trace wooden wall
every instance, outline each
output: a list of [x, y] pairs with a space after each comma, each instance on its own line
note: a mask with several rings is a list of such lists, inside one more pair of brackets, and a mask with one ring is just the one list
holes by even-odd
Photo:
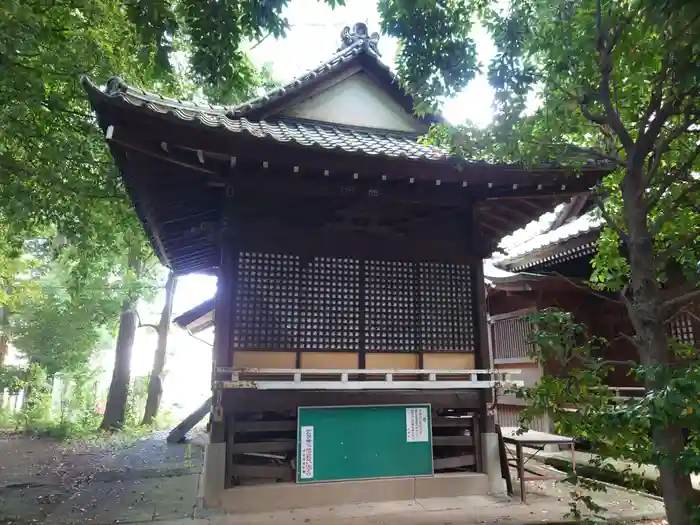
[[299, 406], [332, 406], [431, 403], [432, 411], [434, 468], [436, 473], [467, 471], [476, 471], [479, 467], [479, 417], [482, 401], [477, 391], [454, 391], [406, 392], [388, 391], [379, 392], [345, 391], [315, 392], [311, 391], [285, 391], [228, 390], [224, 392], [224, 400], [227, 449], [226, 486], [282, 482], [295, 480], [297, 416]]
[[393, 260], [364, 260], [346, 257], [303, 257], [292, 254], [246, 252], [239, 255], [231, 297], [229, 348], [228, 360], [236, 367], [265, 368], [382, 368], [386, 369], [449, 368], [473, 368], [476, 364], [475, 354], [479, 345], [478, 309], [477, 290], [484, 290], [475, 283], [478, 276], [470, 263], [417, 262]]

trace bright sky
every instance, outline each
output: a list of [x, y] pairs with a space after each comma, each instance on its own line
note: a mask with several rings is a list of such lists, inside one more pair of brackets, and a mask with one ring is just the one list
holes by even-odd
[[[266, 39], [251, 51], [251, 55], [257, 63], [271, 62], [277, 79], [281, 81], [288, 81], [329, 58], [337, 49], [340, 43], [340, 33], [345, 26], [351, 26], [358, 22], [366, 23], [370, 32], [379, 32], [379, 15], [376, 10], [376, 0], [347, 0], [348, 5], [333, 10], [324, 2], [316, 0], [291, 0], [285, 13], [292, 27], [285, 40], [276, 41], [271, 37]], [[453, 123], [461, 123], [468, 119], [479, 125], [487, 125], [492, 117], [493, 93], [485, 77], [480, 77], [471, 82], [461, 95], [447, 102], [444, 108], [445, 117]], [[486, 65], [496, 51], [485, 29], [479, 28], [472, 34], [477, 44], [479, 60]], [[379, 46], [382, 61], [393, 68], [396, 48], [396, 40], [385, 35], [380, 37]]]

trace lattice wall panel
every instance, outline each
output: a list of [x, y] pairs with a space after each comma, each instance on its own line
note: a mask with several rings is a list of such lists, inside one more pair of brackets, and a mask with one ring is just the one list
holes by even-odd
[[419, 349], [418, 344], [416, 320], [416, 307], [414, 265], [410, 263], [393, 261], [365, 261], [365, 286], [364, 294], [365, 302], [365, 349], [369, 352], [415, 352]]
[[299, 341], [299, 349], [313, 351], [360, 351], [360, 261], [346, 258], [328, 258], [316, 257], [301, 272], [301, 299]]
[[300, 302], [300, 259], [295, 256], [277, 254], [244, 252], [239, 254], [238, 267], [238, 278], [233, 331], [233, 349], [268, 350], [281, 350], [292, 349], [297, 346], [299, 306]]
[[367, 260], [363, 261], [347, 258], [319, 257], [303, 260], [296, 256], [266, 253], [244, 252], [239, 254], [233, 325], [233, 350], [280, 350], [358, 352], [473, 352], [475, 347], [474, 317], [469, 266], [449, 264]]
[[691, 316], [686, 313], [681, 313], [672, 320], [669, 326], [670, 335], [676, 339], [680, 343], [691, 345], [695, 345], [695, 337], [692, 320]]
[[468, 266], [442, 263], [419, 263], [418, 293], [420, 297], [420, 339], [421, 350], [425, 352], [454, 352], [475, 351], [475, 333], [474, 328], [475, 318], [472, 303], [471, 277]]
[[497, 319], [491, 323], [493, 347], [493, 355], [494, 359], [527, 359], [530, 348], [530, 342], [532, 335], [533, 326], [528, 320], [531, 313], [507, 318]]

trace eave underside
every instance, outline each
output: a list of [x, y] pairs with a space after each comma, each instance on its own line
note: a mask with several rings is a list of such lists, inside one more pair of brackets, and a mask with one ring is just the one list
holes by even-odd
[[590, 261], [596, 250], [596, 242], [600, 234], [598, 229], [580, 236], [557, 243], [512, 259], [497, 265], [505, 270], [516, 272], [521, 272], [525, 271], [546, 274], [560, 274], [568, 277], [587, 278], [590, 274]]
[[343, 236], [372, 238], [379, 245], [389, 236], [394, 238], [409, 237], [426, 244], [425, 253], [441, 250], [430, 243], [444, 231], [452, 232], [442, 237], [458, 243], [459, 228], [455, 224], [475, 217], [480, 239], [464, 237], [482, 257], [504, 236], [521, 227], [573, 195], [585, 193], [600, 177], [601, 171], [588, 171], [576, 179], [564, 170], [547, 169], [528, 171], [514, 167], [458, 164], [452, 159], [420, 160], [324, 150], [245, 135], [182, 120], [169, 115], [155, 115], [148, 111], [107, 97], [93, 100], [100, 122], [138, 214], [160, 259], [179, 275], [213, 270], [220, 265], [220, 238], [226, 192], [236, 192], [238, 202], [263, 201], [268, 205], [247, 211], [254, 214], [275, 212], [266, 225], [261, 222], [261, 235], [290, 222], [296, 228], [314, 228], [343, 245]]

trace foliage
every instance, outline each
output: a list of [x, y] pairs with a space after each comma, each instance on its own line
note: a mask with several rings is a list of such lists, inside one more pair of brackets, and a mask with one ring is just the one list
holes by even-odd
[[[452, 152], [465, 158], [536, 165], [547, 161], [569, 166], [574, 176], [584, 165], [595, 163], [612, 171], [595, 191], [598, 208], [606, 226], [599, 245], [592, 282], [596, 287], [619, 292], [619, 302], [626, 307], [636, 334], [629, 336], [646, 368], [637, 370], [656, 403], [627, 413], [641, 418], [647, 408], [658, 418], [663, 411], [670, 416], [688, 407], [688, 401], [669, 392], [666, 379], [693, 381], [694, 367], [681, 365], [669, 371], [677, 357], [666, 333], [666, 323], [693, 299], [699, 297], [700, 265], [699, 261], [700, 195], [698, 127], [700, 120], [700, 70], [696, 65], [700, 46], [700, 3], [677, 0], [658, 2], [650, 0], [514, 0], [504, 7], [501, 2], [484, 2], [476, 12], [493, 35], [498, 52], [487, 70], [496, 98], [494, 124], [482, 130], [471, 126], [434, 128], [429, 140], [450, 148]], [[682, 446], [680, 419], [666, 419], [674, 424], [654, 427], [651, 442], [646, 443], [648, 454], [669, 458], [659, 463], [668, 518], [672, 525], [690, 524], [685, 502], [695, 497], [687, 470], [672, 465], [693, 463]], [[527, 102], [534, 99], [538, 103], [534, 109]]]
[[382, 31], [398, 39], [399, 45], [396, 61], [398, 74], [405, 89], [421, 101], [416, 109], [419, 114], [436, 108], [429, 103], [432, 99], [455, 95], [463, 85], [474, 78], [478, 70], [475, 42], [470, 35], [474, 18], [473, 13], [478, 1], [452, 0], [379, 0], [378, 5], [382, 20]]
[[21, 391], [24, 387], [26, 382], [26, 372], [24, 368], [14, 365], [4, 365], [0, 367], [0, 394], [6, 390], [7, 390], [9, 395], [14, 395]]
[[[138, 393], [138, 389], [130, 388], [128, 415], [123, 431], [117, 436], [96, 430], [102, 416], [97, 411], [97, 380], [101, 370], [86, 366], [79, 370], [69, 373], [60, 373], [50, 381], [41, 366], [35, 364], [25, 368], [14, 368], [2, 369], [2, 373], [19, 377], [26, 396], [23, 406], [18, 412], [8, 409], [0, 409], [0, 429], [14, 431], [71, 442], [78, 441], [95, 444], [106, 441], [113, 446], [125, 446], [156, 429], [163, 429], [172, 423], [172, 419], [167, 411], [156, 418], [151, 425], [142, 426], [140, 418], [146, 392]], [[56, 396], [58, 403], [53, 400]]]
[[[26, 291], [26, 287], [13, 289], [11, 285], [17, 275], [25, 271], [25, 262], [21, 257], [26, 239], [44, 235], [47, 228], [80, 253], [73, 271], [77, 282], [96, 268], [99, 273], [120, 273], [121, 257], [134, 242], [145, 244], [145, 237], [137, 221], [80, 84], [80, 76], [87, 75], [99, 83], [118, 73], [131, 82], [170, 95], [192, 94], [196, 88], [175, 69], [163, 67], [163, 51], [187, 53], [191, 48], [169, 33], [177, 27], [192, 27], [187, 20], [180, 26], [169, 18], [170, 2], [155, 2], [96, 0], [8, 0], [0, 11], [0, 197], [0, 307], [10, 301], [9, 293]], [[234, 81], [228, 77], [205, 87], [204, 95], [227, 103], [250, 94], [259, 83], [270, 82], [269, 71], [260, 72], [247, 62], [245, 78], [228, 91], [222, 84]], [[236, 46], [217, 58], [248, 60]], [[268, 20], [274, 11], [260, 4], [260, 9], [270, 13], [252, 18], [250, 24]], [[211, 9], [198, 12], [208, 25], [214, 23]], [[201, 5], [179, 2], [179, 8], [195, 12]], [[217, 75], [235, 66], [236, 62], [228, 62], [216, 70]], [[200, 35], [202, 39], [218, 38], [215, 31]], [[222, 40], [222, 49], [230, 38], [238, 38], [231, 34]], [[196, 70], [199, 51], [192, 63]]]
[[[651, 375], [668, 385], [665, 389], [648, 393], [643, 397], [618, 400], [607, 386], [606, 378], [616, 365], [627, 364], [608, 360], [605, 356], [606, 341], [589, 335], [586, 327], [574, 320], [571, 314], [552, 308], [532, 316], [530, 320], [537, 328], [533, 331], [531, 356], [551, 372], [541, 378], [535, 386], [515, 389], [516, 395], [530, 404], [521, 414], [521, 424], [526, 428], [533, 419], [546, 413], [554, 423], [557, 432], [586, 440], [590, 445], [592, 453], [597, 455], [598, 468], [611, 468], [610, 460], [623, 460], [635, 464], [667, 465], [686, 473], [697, 472], [700, 467], [700, 436], [695, 432], [688, 433], [682, 452], [678, 458], [655, 451], [652, 442], [652, 429], [677, 424], [687, 429], [700, 429], [700, 363], [696, 358], [679, 367], [636, 365], [632, 372], [642, 380]], [[583, 498], [576, 490], [573, 503], [581, 503], [596, 516], [601, 510], [593, 500]], [[681, 345], [675, 345], [680, 358], [687, 354], [688, 348]], [[624, 472], [629, 483], [639, 483], [630, 472]], [[575, 515], [582, 512], [577, 504], [571, 509]], [[582, 481], [572, 474], [571, 480], [578, 484]], [[700, 520], [700, 513], [696, 507], [694, 519]]]
[[[196, 0], [151, 2], [146, 0], [119, 0], [139, 35], [144, 54], [152, 56], [158, 71], [171, 71], [175, 62], [176, 50], [185, 50], [189, 56], [190, 77], [196, 86], [215, 99], [220, 99], [220, 94], [241, 93], [260, 82], [259, 73], [244, 52], [245, 44], [271, 36], [283, 39], [290, 24], [282, 12], [290, 0], [247, 1], [243, 0]], [[473, 10], [482, 2], [474, 0], [379, 0], [377, 5], [382, 19], [382, 31], [399, 39], [397, 65], [404, 84], [425, 102], [419, 109], [425, 112], [430, 97], [452, 95], [462, 85], [473, 77], [477, 69], [475, 43], [469, 35]], [[324, 0], [330, 7], [345, 5], [345, 0]]]
[[35, 0], [27, 2], [7, 2], [0, 13], [0, 51], [3, 57], [0, 67], [0, 175], [0, 223], [11, 225], [8, 240], [16, 249], [40, 227], [50, 225], [83, 250], [86, 261], [104, 251], [111, 253], [120, 248], [123, 232], [128, 230], [139, 231], [84, 96], [79, 80], [83, 73], [102, 80], [121, 70], [136, 81], [153, 82], [151, 59], [139, 60], [136, 42], [125, 14], [116, 2], [103, 1], [53, 2]]
[[32, 364], [27, 368], [26, 375], [26, 380], [25, 399], [21, 411], [17, 414], [16, 421], [17, 428], [29, 433], [39, 433], [49, 425], [51, 417], [51, 385], [44, 370], [38, 365]]
[[30, 280], [37, 288], [36, 294], [26, 298], [17, 308], [11, 322], [14, 347], [31, 363], [40, 365], [50, 377], [61, 372], [75, 372], [83, 370], [99, 345], [105, 338], [105, 334], [113, 331], [123, 296], [131, 291], [128, 283], [112, 279], [110, 275], [99, 276], [94, 271], [78, 284], [74, 282], [71, 275], [72, 266], [79, 263], [70, 251], [65, 251], [60, 257], [47, 265], [46, 273]]

